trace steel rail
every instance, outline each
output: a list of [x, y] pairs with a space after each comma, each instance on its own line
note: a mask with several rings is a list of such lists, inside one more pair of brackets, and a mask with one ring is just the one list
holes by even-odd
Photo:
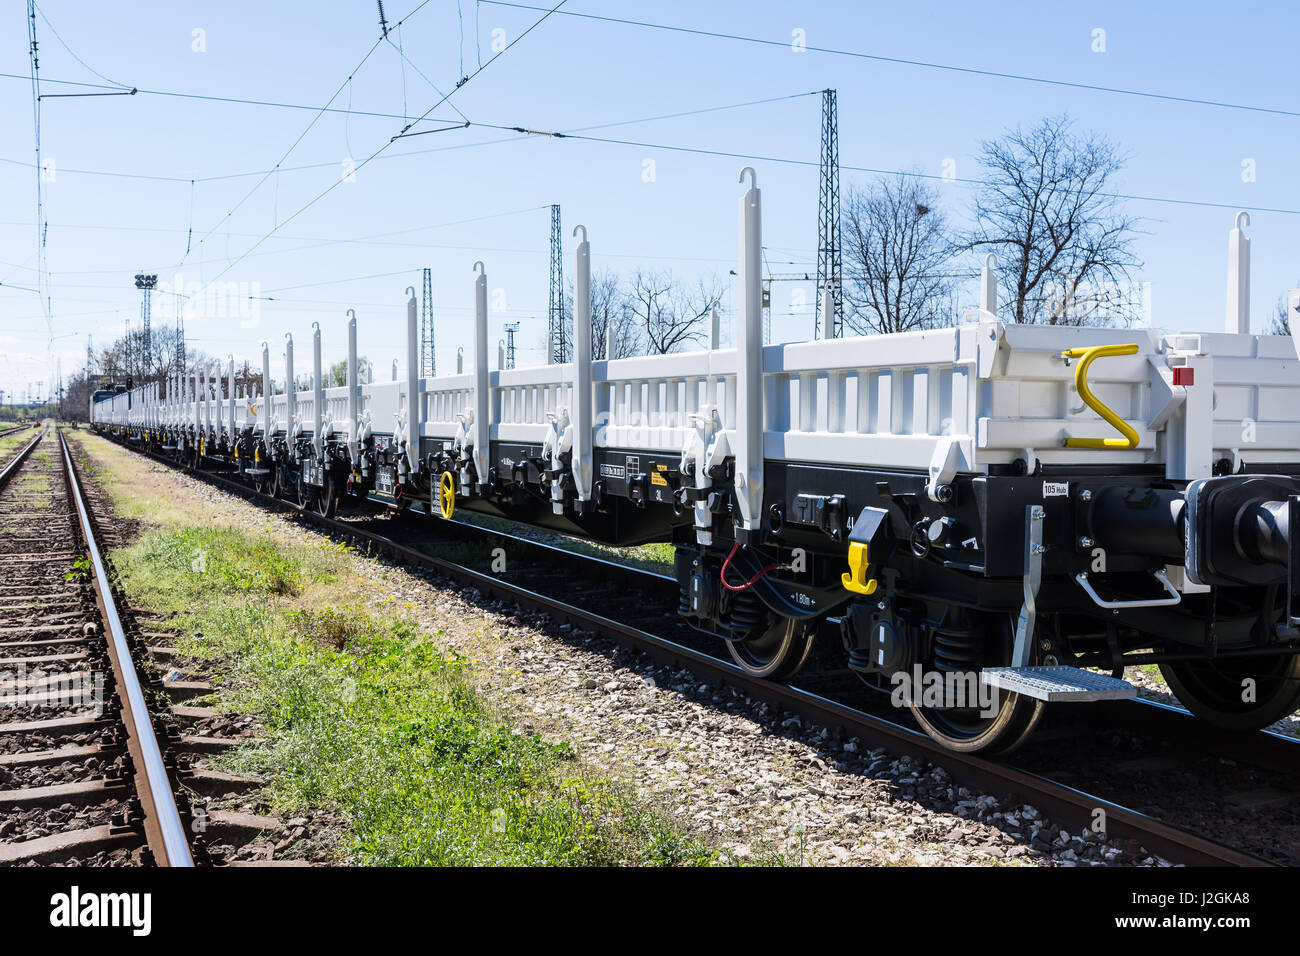
[[139, 677], [133, 663], [125, 631], [114, 600], [104, 560], [95, 538], [89, 514], [65, 437], [59, 434], [60, 442], [70, 495], [74, 504], [86, 549], [93, 568], [97, 603], [108, 631], [108, 647], [117, 679], [123, 720], [128, 736], [128, 747], [135, 763], [135, 784], [145, 815], [145, 834], [156, 863], [168, 867], [194, 867], [185, 827], [175, 801], [174, 792], [150, 718]]
[[30, 453], [45, 435], [43, 429], [9, 461], [0, 472], [0, 487], [4, 486], [17, 471]]
[[[143, 454], [247, 498], [300, 516], [331, 533], [365, 540], [407, 563], [431, 568], [494, 599], [509, 601], [639, 648], [664, 663], [686, 667], [701, 676], [738, 687], [755, 697], [825, 726], [837, 727], [898, 754], [923, 759], [946, 769], [956, 783], [995, 793], [1011, 793], [1060, 822], [1071, 822], [1075, 832], [1094, 826], [1098, 809], [1103, 812], [1108, 836], [1138, 840], [1150, 853], [1191, 866], [1272, 866], [1269, 861], [1183, 830], [1127, 807], [1032, 772], [974, 755], [948, 750], [922, 732], [796, 687], [752, 677], [733, 663], [491, 575], [422, 552], [377, 533], [317, 513], [283, 499], [271, 497], [223, 475], [192, 469], [147, 451]], [[576, 560], [587, 557], [574, 552]]]
[[33, 427], [32, 425], [18, 425], [0, 431], [0, 439], [11, 435]]

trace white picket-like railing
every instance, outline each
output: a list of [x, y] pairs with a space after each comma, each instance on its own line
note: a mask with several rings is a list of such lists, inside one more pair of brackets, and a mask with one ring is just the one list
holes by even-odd
[[[488, 368], [486, 275], [481, 262], [475, 266], [475, 345], [464, 372], [424, 380], [414, 372], [419, 343], [413, 289], [407, 302], [407, 375], [359, 387], [355, 422], [347, 386], [325, 389], [322, 418], [327, 434], [350, 439], [363, 429], [400, 446], [416, 437], [446, 443], [460, 435], [483, 467], [486, 441], [541, 445], [576, 420], [583, 433], [570, 439], [589, 464], [591, 448], [677, 454], [717, 423], [737, 460], [737, 489], [762, 480], [763, 460], [928, 470], [931, 486], [956, 472], [978, 473], [1020, 458], [1027, 464], [1163, 464], [1168, 478], [1186, 480], [1209, 475], [1214, 463], [1300, 464], [1300, 364], [1290, 338], [1248, 334], [1249, 247], [1239, 217], [1231, 239], [1228, 332], [1162, 335], [1151, 330], [1012, 325], [998, 322], [993, 257], [984, 262], [979, 309], [959, 327], [759, 346], [755, 267], [761, 248], [760, 198], [749, 169], [750, 185], [740, 202], [741, 254], [736, 347], [505, 370]], [[152, 387], [107, 399], [93, 408], [94, 421], [121, 426], [197, 427], [216, 435], [230, 429], [232, 401], [236, 429], [267, 426], [310, 439], [316, 429], [316, 399], [311, 389], [297, 392], [291, 417], [289, 395], [203, 399], [204, 389], [219, 396], [234, 378], [232, 365], [206, 381], [174, 376], [162, 400]], [[1098, 359], [1087, 376], [1092, 392], [1138, 435], [1134, 448], [1066, 448], [1066, 438], [1114, 438], [1118, 433], [1081, 399], [1065, 350], [1133, 343], [1136, 354]], [[591, 250], [581, 226], [576, 273], [589, 276]], [[356, 366], [355, 316], [349, 318], [349, 360]], [[286, 344], [286, 377], [292, 377], [292, 341]], [[574, 305], [589, 319], [589, 301], [580, 295]], [[269, 359], [264, 345], [263, 377], [269, 379]]]

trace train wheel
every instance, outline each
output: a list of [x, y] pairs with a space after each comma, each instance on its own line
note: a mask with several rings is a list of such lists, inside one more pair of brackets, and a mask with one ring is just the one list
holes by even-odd
[[1300, 702], [1300, 655], [1279, 654], [1270, 656], [1159, 664], [1161, 673], [1180, 702], [1193, 714], [1219, 728], [1236, 731], [1251, 731], [1261, 729], [1293, 713]]
[[273, 477], [274, 467], [268, 463], [267, 467], [271, 469], [271, 473], [253, 476], [253, 486], [255, 491], [260, 494], [266, 494], [273, 484]]
[[948, 637], [944, 650], [948, 660], [947, 666], [930, 665], [944, 680], [945, 695], [949, 688], [962, 696], [943, 705], [931, 705], [926, 700], [925, 688], [913, 688], [913, 699], [908, 701], [908, 706], [917, 722], [926, 733], [950, 750], [967, 753], [1004, 754], [1014, 751], [1032, 735], [1045, 711], [1045, 703], [1037, 699], [992, 688], [980, 682], [979, 668], [1001, 666], [1010, 662], [1015, 635], [1015, 621], [1010, 616], [997, 614], [984, 617], [984, 630], [972, 630], [976, 644], [971, 645], [972, 636], [960, 636], [960, 626]]
[[316, 501], [318, 497], [318, 490], [306, 481], [300, 469], [296, 479], [296, 501], [299, 507], [304, 510], [316, 510]]
[[313, 509], [323, 517], [333, 518], [337, 512], [340, 496], [339, 483], [336, 476], [331, 470], [327, 470], [324, 477], [324, 485], [316, 491]]
[[743, 640], [727, 640], [727, 646], [733, 660], [748, 673], [754, 676], [772, 680], [782, 680], [798, 672], [809, 655], [815, 635], [815, 629], [802, 622], [791, 619], [778, 618], [768, 629], [757, 636]]
[[957, 752], [999, 754], [1010, 753], [1026, 741], [1036, 727], [1045, 708], [1044, 701], [995, 690], [994, 705], [987, 709], [929, 707], [914, 703], [908, 705], [914, 717], [926, 733], [949, 749]]
[[271, 472], [269, 479], [268, 493], [274, 498], [280, 499], [285, 497], [288, 490], [287, 484], [289, 476], [284, 468], [278, 464], [270, 464]]

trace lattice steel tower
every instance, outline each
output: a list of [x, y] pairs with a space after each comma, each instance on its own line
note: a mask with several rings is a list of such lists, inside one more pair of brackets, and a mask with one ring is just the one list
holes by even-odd
[[135, 287], [141, 290], [142, 294], [141, 312], [142, 352], [141, 370], [148, 370], [152, 363], [151, 336], [151, 295], [159, 277], [155, 274], [140, 274], [134, 275]]
[[548, 332], [551, 363], [558, 364], [567, 361], [564, 327], [564, 294], [562, 272], [562, 246], [560, 205], [551, 204], [550, 271], [549, 301], [548, 310]]
[[421, 350], [422, 377], [433, 378], [436, 374], [436, 365], [433, 310], [433, 298], [431, 268], [424, 268], [423, 273]]
[[183, 312], [178, 309], [176, 320], [174, 348], [176, 365], [179, 371], [184, 372], [186, 368], [187, 352], [183, 316]]
[[516, 365], [516, 356], [515, 335], [520, 327], [520, 322], [513, 322], [504, 324], [504, 330], [507, 336], [506, 343], [505, 369], [513, 369]]
[[814, 294], [816, 314], [814, 336], [819, 338], [821, 330], [821, 297], [828, 281], [831, 283], [834, 312], [832, 330], [833, 337], [841, 337], [843, 316], [840, 199], [840, 170], [839, 157], [836, 90], [825, 89], [822, 98], [820, 181], [818, 223], [819, 239], [818, 248], [817, 285]]

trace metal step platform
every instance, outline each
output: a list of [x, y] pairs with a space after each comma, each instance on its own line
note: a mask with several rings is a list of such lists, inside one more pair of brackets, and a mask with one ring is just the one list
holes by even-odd
[[270, 469], [257, 467], [252, 467], [248, 468], [245, 468], [243, 472], [245, 475], [258, 476], [270, 474]]
[[1131, 699], [1136, 697], [1136, 688], [1127, 681], [1099, 673], [1065, 665], [1050, 666], [1007, 667], [986, 669], [981, 672], [981, 682], [1003, 690], [1050, 702], [1082, 702]]

